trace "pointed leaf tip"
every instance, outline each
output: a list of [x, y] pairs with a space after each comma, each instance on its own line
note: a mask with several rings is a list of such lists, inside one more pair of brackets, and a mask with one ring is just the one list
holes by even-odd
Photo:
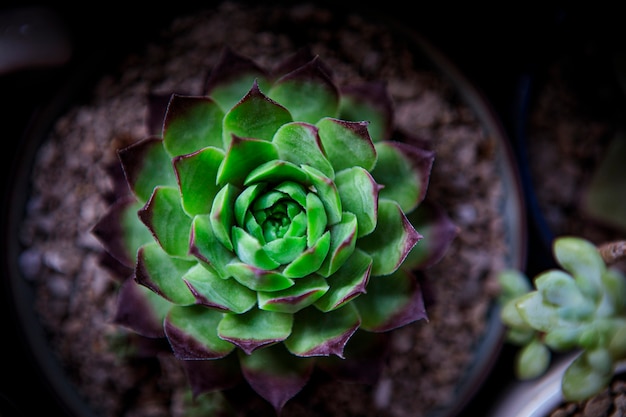
[[243, 375], [249, 384], [256, 392], [273, 406], [278, 415], [286, 403], [305, 387], [313, 371], [314, 363], [313, 358], [300, 358], [291, 354], [281, 345], [275, 345], [256, 351], [249, 355], [239, 355]]

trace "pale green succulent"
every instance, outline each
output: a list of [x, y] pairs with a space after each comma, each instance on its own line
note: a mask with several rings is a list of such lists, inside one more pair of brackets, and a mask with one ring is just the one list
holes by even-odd
[[455, 227], [439, 207], [424, 201], [434, 154], [406, 142], [392, 141], [392, 103], [382, 83], [336, 88], [331, 74], [318, 57], [299, 53], [269, 74], [252, 61], [226, 48], [221, 60], [211, 72], [204, 96], [171, 95], [158, 136], [149, 137], [118, 151], [130, 194], [121, 197], [93, 230], [113, 256], [135, 272], [122, 284], [116, 321], [147, 337], [166, 337], [175, 356], [184, 361], [195, 393], [229, 387], [243, 379], [278, 410], [307, 383], [314, 364], [331, 355], [343, 358], [348, 341], [359, 332], [384, 332], [427, 317], [418, 283], [412, 272], [438, 262], [457, 232]]
[[613, 375], [616, 363], [626, 358], [626, 276], [616, 268], [608, 267], [596, 246], [582, 238], [566, 236], [555, 239], [553, 248], [555, 259], [562, 268], [545, 271], [534, 278], [535, 289], [531, 288], [529, 279], [517, 270], [506, 270], [499, 277], [502, 288], [501, 300], [502, 306], [501, 317], [507, 328], [507, 340], [521, 348], [516, 359], [515, 370], [520, 379], [532, 379], [544, 373], [549, 365], [552, 351], [580, 351], [580, 355], [569, 365], [562, 379], [562, 392], [566, 400], [584, 400], [597, 393], [607, 386]]

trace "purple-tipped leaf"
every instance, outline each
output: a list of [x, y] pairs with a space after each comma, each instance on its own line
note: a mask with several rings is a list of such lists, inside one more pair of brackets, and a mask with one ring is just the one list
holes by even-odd
[[288, 313], [294, 313], [312, 304], [320, 298], [329, 288], [325, 279], [319, 276], [313, 275], [302, 279], [296, 280], [294, 285], [284, 290], [272, 292], [258, 292], [258, 304], [260, 309], [270, 311], [274, 311]]
[[291, 162], [297, 165], [308, 165], [320, 171], [326, 176], [330, 178], [334, 178], [334, 169], [328, 160], [322, 147], [321, 141], [318, 134], [318, 128], [308, 123], [294, 122], [282, 126], [276, 133], [272, 141], [276, 145], [280, 159]]
[[[278, 78], [297, 69], [302, 66], [307, 64], [315, 58], [315, 56], [308, 45], [305, 45], [292, 54], [287, 57], [272, 70], [273, 77]], [[324, 71], [328, 77], [332, 78], [332, 70], [322, 60], [318, 60], [317, 63], [319, 67], [319, 70]]]
[[165, 150], [162, 139], [155, 137], [149, 137], [133, 144], [118, 151], [118, 156], [121, 162], [126, 179], [132, 191], [142, 203], [146, 201], [150, 198], [155, 187], [160, 185], [169, 186], [177, 186], [176, 178], [171, 161], [170, 157]]
[[163, 321], [172, 304], [171, 303], [148, 288], [139, 284], [132, 279], [127, 279], [122, 283], [117, 296], [117, 307], [114, 318], [114, 323], [125, 327], [134, 331], [140, 335], [151, 338], [160, 338], [165, 337], [163, 326]]
[[149, 135], [156, 136], [162, 136], [163, 130], [164, 119], [172, 94], [160, 93], [148, 93], [148, 114], [146, 123], [148, 132]]
[[390, 199], [398, 202], [406, 214], [412, 211], [425, 197], [429, 182], [431, 170], [434, 160], [434, 152], [422, 149], [399, 142], [388, 142], [377, 142], [376, 147], [378, 155], [378, 162], [376, 166], [371, 172], [377, 183], [384, 186], [380, 192], [380, 197]]
[[370, 256], [359, 249], [355, 249], [353, 253], [342, 266], [342, 267], [327, 279], [327, 282], [330, 287], [326, 294], [317, 301], [314, 305], [321, 311], [326, 312], [337, 309], [357, 296], [366, 292], [366, 288], [371, 272], [372, 260]]
[[393, 103], [385, 82], [374, 81], [372, 82], [346, 86], [341, 89], [341, 97], [339, 114], [339, 118], [346, 120], [357, 121], [369, 121], [368, 130], [373, 141], [376, 142], [390, 139], [392, 133], [393, 123]]
[[134, 267], [136, 253], [139, 247], [148, 242], [152, 241], [153, 237], [149, 230], [138, 218], [137, 211], [143, 206], [133, 197], [119, 199], [119, 200], [109, 207], [108, 212], [92, 227], [92, 232], [102, 244], [108, 253], [114, 257], [120, 263], [128, 267]]
[[301, 358], [293, 356], [280, 345], [277, 345], [258, 350], [249, 355], [239, 354], [242, 372], [249, 385], [262, 397], [271, 404], [279, 415], [286, 402], [302, 390], [309, 380], [314, 368], [314, 361], [310, 358]]
[[191, 223], [191, 219], [184, 211], [181, 205], [180, 194], [178, 188], [159, 186], [154, 191], [152, 195], [143, 208], [138, 211], [138, 215], [142, 222], [147, 226], [163, 249], [172, 256], [184, 257], [188, 255]]
[[202, 393], [220, 391], [234, 387], [243, 381], [237, 356], [234, 353], [223, 358], [214, 360], [186, 360], [182, 361], [193, 396], [196, 397]]
[[344, 347], [354, 332], [358, 329], [361, 322], [359, 313], [352, 304], [347, 304], [341, 308], [325, 313], [315, 308], [308, 308], [295, 315], [293, 329], [291, 334], [284, 344], [292, 354], [305, 357], [334, 355], [344, 358]]
[[422, 237], [408, 220], [397, 202], [381, 198], [379, 201], [377, 226], [374, 232], [358, 240], [357, 247], [369, 254], [373, 258], [372, 275], [387, 275], [392, 273], [398, 269], [409, 253], [416, 244]]
[[316, 366], [332, 376], [333, 379], [353, 383], [357, 383], [373, 385], [378, 382], [389, 352], [390, 338], [388, 333], [375, 333], [361, 330], [357, 330], [351, 337], [346, 346], [344, 351], [345, 358], [341, 358], [336, 356], [320, 357], [316, 358]]
[[218, 184], [223, 185], [230, 183], [238, 187], [242, 187], [246, 178], [252, 170], [265, 163], [274, 160], [278, 158], [278, 153], [273, 143], [264, 140], [254, 139], [247, 139], [233, 134], [232, 140], [224, 159], [219, 169], [217, 178]]
[[323, 117], [337, 115], [339, 103], [339, 94], [335, 86], [325, 70], [321, 67], [319, 59], [315, 57], [309, 62], [277, 80], [270, 89], [268, 96], [285, 106], [291, 113], [294, 120], [315, 123]]
[[223, 130], [225, 149], [230, 144], [232, 136], [236, 136], [271, 141], [277, 130], [283, 125], [292, 121], [292, 117], [288, 110], [281, 105], [265, 96], [260, 90], [255, 81], [247, 95], [231, 109], [226, 114], [223, 120]]
[[249, 355], [254, 351], [264, 346], [285, 340], [291, 333], [293, 322], [293, 315], [286, 313], [268, 311], [256, 309], [254, 309], [242, 314], [225, 314], [217, 327], [218, 331], [219, 337], [236, 345]]
[[248, 91], [251, 85], [256, 82], [264, 89], [268, 86], [268, 81], [266, 72], [251, 59], [235, 52], [230, 47], [225, 47], [222, 52], [220, 59], [210, 73], [205, 86], [205, 90], [225, 111], [233, 107]]
[[368, 131], [368, 123], [363, 121], [353, 122], [328, 117], [320, 120], [316, 125], [318, 128], [318, 133], [327, 156], [333, 167], [336, 172], [355, 166], [359, 166], [364, 168], [369, 171], [376, 165], [377, 156], [375, 148]]
[[137, 264], [135, 270], [135, 280], [171, 302], [180, 305], [190, 305], [195, 303], [195, 298], [185, 283], [182, 278], [189, 269], [196, 264], [196, 262], [183, 260], [169, 256], [157, 243], [152, 242], [145, 245], [140, 248], [137, 255]]
[[417, 229], [424, 238], [416, 244], [407, 257], [402, 266], [408, 269], [426, 269], [439, 262], [446, 253], [454, 240], [458, 234], [459, 229], [441, 207], [426, 200], [407, 216], [412, 225]]
[[208, 214], [211, 209], [213, 200], [219, 189], [218, 185], [216, 184], [217, 172], [224, 158], [224, 152], [216, 148], [209, 147], [195, 153], [174, 158], [173, 162], [181, 194], [183, 210], [191, 216], [199, 214]]
[[342, 204], [343, 210], [355, 214], [358, 222], [358, 237], [364, 236], [372, 232], [375, 228], [377, 223], [378, 207], [378, 199], [380, 187], [368, 171], [360, 167], [353, 167], [340, 171], [337, 175], [335, 180]]
[[177, 156], [195, 152], [209, 146], [223, 149], [222, 120], [224, 116], [223, 110], [212, 99], [207, 97], [185, 96], [173, 94], [169, 103], [163, 126], [163, 140], [165, 148], [171, 156]]
[[362, 319], [361, 328], [374, 332], [387, 332], [418, 320], [427, 319], [422, 293], [419, 284], [414, 276], [404, 269], [399, 269], [393, 275], [372, 277], [368, 283], [367, 292], [354, 300]]
[[199, 264], [189, 269], [190, 270], [182, 277], [196, 299], [197, 303], [209, 307], [226, 312], [232, 312], [240, 314], [249, 310], [257, 303], [257, 294], [253, 291], [233, 279], [224, 279], [203, 266]]
[[183, 360], [194, 360], [217, 359], [222, 358], [234, 350], [235, 346], [219, 337], [217, 333], [217, 327], [222, 318], [223, 314], [217, 311], [209, 309], [203, 306], [191, 306], [185, 307], [175, 306], [170, 309], [164, 321], [164, 330], [176, 358]]

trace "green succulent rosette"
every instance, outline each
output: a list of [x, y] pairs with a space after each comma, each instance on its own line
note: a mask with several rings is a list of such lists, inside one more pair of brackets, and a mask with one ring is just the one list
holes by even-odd
[[562, 378], [562, 392], [567, 401], [582, 401], [601, 391], [609, 385], [618, 362], [626, 359], [626, 277], [623, 272], [606, 264], [597, 247], [588, 240], [573, 236], [563, 236], [555, 239], [553, 245], [554, 257], [560, 268], [549, 269], [537, 275], [532, 282], [520, 271], [510, 270], [503, 271], [499, 277], [503, 290], [501, 296], [501, 317], [508, 330], [506, 334], [508, 342], [521, 347], [515, 360], [516, 376], [521, 379], [531, 379], [542, 375], [549, 367], [552, 352], [579, 351], [579, 355], [568, 366]]
[[439, 261], [457, 232], [455, 226], [439, 207], [424, 200], [435, 154], [404, 141], [392, 141], [392, 103], [382, 82], [337, 88], [322, 61], [303, 50], [270, 72], [227, 48], [207, 79], [205, 96], [171, 95], [155, 134], [118, 151], [129, 192], [120, 197], [93, 230], [110, 254], [134, 273], [121, 285], [116, 322], [150, 338], [166, 337], [175, 356], [184, 361], [194, 393], [227, 388], [243, 379], [278, 410], [306, 384], [315, 364], [323, 365], [329, 356], [350, 359], [344, 351], [349, 341], [363, 333], [382, 333], [427, 317], [415, 272]]

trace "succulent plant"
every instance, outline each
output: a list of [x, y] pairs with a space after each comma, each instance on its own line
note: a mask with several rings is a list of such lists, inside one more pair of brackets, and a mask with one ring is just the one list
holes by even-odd
[[[393, 140], [393, 104], [383, 82], [372, 82], [337, 88], [328, 66], [304, 49], [268, 72], [250, 59], [227, 48], [208, 76], [204, 96], [171, 95], [159, 123], [161, 134], [148, 137], [117, 151], [128, 189], [92, 229], [107, 251], [130, 271], [120, 288], [116, 322], [146, 337], [167, 339], [175, 357], [183, 361], [194, 393], [225, 389], [244, 380], [277, 411], [307, 384], [314, 365], [330, 369], [360, 351], [367, 335], [383, 333], [427, 317], [416, 272], [440, 260], [458, 231], [442, 209], [425, 199], [435, 153], [405, 140]], [[359, 339], [351, 350], [348, 341]]]
[[544, 373], [549, 365], [552, 351], [561, 352], [579, 350], [580, 353], [568, 367], [562, 378], [562, 391], [565, 399], [575, 401], [587, 399], [607, 386], [611, 379], [617, 362], [626, 358], [626, 277], [619, 269], [611, 267], [611, 262], [626, 257], [626, 241], [618, 241], [597, 247], [587, 240], [572, 236], [565, 236], [554, 239], [553, 250], [556, 261], [563, 269], [551, 269], [541, 273], [534, 278], [535, 290], [522, 272], [514, 270], [503, 271], [499, 276], [502, 289], [500, 301], [502, 305], [501, 316], [503, 322], [507, 327], [507, 341], [521, 347], [516, 357], [515, 372], [519, 379], [532, 379]]

